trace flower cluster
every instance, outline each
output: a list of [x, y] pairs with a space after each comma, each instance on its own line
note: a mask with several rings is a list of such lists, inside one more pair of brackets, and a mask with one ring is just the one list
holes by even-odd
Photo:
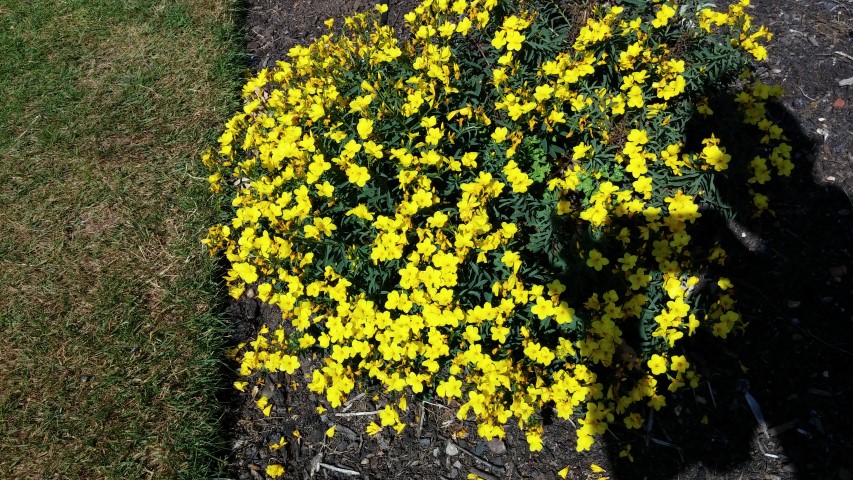
[[[323, 363], [311, 373], [309, 387], [337, 408], [358, 386], [379, 385], [388, 396], [435, 395], [458, 407], [458, 419], [474, 419], [483, 438], [501, 437], [511, 419], [525, 431], [531, 450], [542, 448], [540, 410], [550, 404], [561, 419], [578, 418], [578, 450], [584, 450], [618, 417], [627, 428], [641, 428], [650, 409], [665, 406], [665, 393], [700, 382], [686, 355], [675, 355], [683, 340], [703, 328], [723, 338], [742, 325], [726, 279], [708, 283], [701, 266], [726, 259], [720, 246], [704, 252], [692, 243], [692, 228], [704, 210], [726, 202], [714, 188], [714, 178], [740, 167], [754, 188], [791, 171], [790, 147], [763, 107], [779, 90], [756, 83], [737, 96], [745, 124], [760, 131], [762, 155], [740, 164], [714, 134], [691, 146], [685, 138], [689, 118], [714, 115], [706, 99], [720, 89], [716, 82], [735, 80], [748, 63], [747, 53], [762, 58], [764, 30], [753, 31], [742, 0], [723, 12], [691, 9], [671, 2], [652, 2], [636, 7], [596, 7], [583, 25], [574, 25], [554, 5], [498, 0], [426, 0], [405, 18], [412, 35], [402, 43], [370, 13], [346, 19], [343, 34], [327, 34], [246, 82], [244, 108], [229, 121], [216, 149], [205, 154], [212, 191], [227, 198], [234, 210], [231, 221], [212, 227], [204, 243], [214, 252], [223, 252], [231, 265], [226, 280], [235, 299], [251, 288], [258, 298], [281, 309], [281, 322], [263, 327], [255, 340], [239, 348], [241, 389], [271, 373], [294, 374], [303, 354], [323, 352]], [[388, 404], [368, 432], [404, 428], [405, 400]], [[755, 191], [756, 210], [767, 210], [767, 198]], [[268, 416], [274, 407], [262, 396], [256, 404]]]

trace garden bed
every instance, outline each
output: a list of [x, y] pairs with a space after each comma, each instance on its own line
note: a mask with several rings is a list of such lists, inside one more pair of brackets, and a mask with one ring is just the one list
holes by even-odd
[[[757, 68], [763, 81], [782, 84], [786, 93], [776, 107], [792, 138], [796, 168], [793, 177], [776, 185], [775, 216], [730, 225], [728, 230], [708, 233], [719, 237], [730, 254], [723, 270], [736, 283], [740, 310], [750, 327], [723, 348], [713, 341], [694, 359], [704, 377], [699, 389], [683, 391], [655, 418], [652, 428], [629, 438], [606, 435], [589, 452], [575, 453], [575, 426], [565, 421], [546, 422], [543, 451], [530, 453], [519, 429], [508, 428], [506, 441], [485, 442], [477, 437], [474, 426], [457, 420], [453, 410], [430, 401], [409, 406], [402, 435], [365, 435], [365, 427], [376, 418], [383, 400], [367, 394], [352, 395], [344, 407], [319, 413], [320, 399], [304, 386], [309, 364], [293, 375], [279, 374], [284, 387], [267, 393], [280, 414], [265, 418], [249, 395], [236, 396], [232, 476], [242, 479], [262, 478], [270, 458], [286, 458], [287, 478], [466, 478], [471, 473], [483, 478], [550, 478], [568, 466], [567, 478], [779, 478], [852, 478], [853, 430], [847, 405], [853, 404], [853, 342], [853, 287], [851, 283], [853, 236], [853, 113], [849, 86], [839, 86], [839, 81], [853, 76], [853, 17], [850, 2], [756, 1], [748, 12], [777, 35], [768, 47], [769, 59]], [[324, 21], [373, 8], [372, 2], [334, 0], [285, 3], [270, 0], [248, 1], [246, 16], [247, 47], [254, 70], [271, 66], [294, 45], [306, 44], [325, 31]], [[280, 315], [274, 309], [246, 296], [229, 308], [234, 344], [253, 340], [265, 318]], [[401, 32], [403, 14], [417, 2], [391, 2], [387, 23]], [[269, 448], [282, 438], [288, 439], [283, 451]], [[620, 453], [631, 441], [633, 462]], [[762, 416], [769, 431], [758, 428]], [[696, 412], [707, 412], [707, 425]], [[326, 433], [335, 424], [334, 437]]]

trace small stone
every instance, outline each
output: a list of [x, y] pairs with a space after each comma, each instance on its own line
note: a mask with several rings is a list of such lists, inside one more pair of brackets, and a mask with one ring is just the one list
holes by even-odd
[[426, 437], [420, 439], [420, 445], [424, 446], [428, 446], [431, 443], [430, 438]]
[[481, 440], [476, 447], [473, 453], [477, 456], [482, 456], [484, 453], [486, 449], [487, 443], [486, 441]]
[[457, 469], [461, 468], [462, 466], [461, 462], [458, 460], [457, 460], [453, 463], [453, 467]]
[[448, 478], [454, 479], [458, 477], [459, 473], [459, 470], [456, 468], [452, 468], [449, 473], [448, 476]]
[[830, 274], [834, 277], [839, 278], [845, 276], [847, 273], [847, 268], [844, 264], [839, 266], [835, 266], [830, 268]]
[[493, 453], [497, 455], [501, 455], [506, 453], [506, 447], [503, 441], [499, 439], [495, 438], [490, 440], [487, 445], [489, 450]]
[[440, 452], [439, 453], [439, 448], [435, 448], [432, 453], [433, 456], [437, 458], [438, 457]]
[[448, 441], [445, 451], [446, 454], [450, 456], [454, 456], [459, 454], [459, 450], [457, 446], [452, 442]]

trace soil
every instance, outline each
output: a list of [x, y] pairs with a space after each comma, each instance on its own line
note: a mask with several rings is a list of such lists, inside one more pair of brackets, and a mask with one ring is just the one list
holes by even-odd
[[[486, 479], [554, 479], [557, 471], [569, 465], [568, 478], [655, 479], [853, 479], [853, 255], [853, 113], [851, 88], [838, 83], [853, 76], [853, 1], [755, 0], [749, 11], [755, 23], [767, 26], [776, 35], [768, 49], [770, 58], [757, 69], [765, 82], [782, 84], [786, 93], [773, 112], [783, 121], [794, 144], [797, 167], [792, 178], [778, 184], [772, 197], [775, 215], [718, 229], [730, 255], [724, 273], [735, 282], [741, 313], [750, 323], [744, 334], [724, 344], [698, 338], [693, 360], [705, 369], [699, 389], [683, 392], [653, 419], [651, 428], [635, 434], [614, 427], [588, 452], [576, 454], [574, 425], [559, 420], [545, 426], [544, 450], [531, 455], [520, 431], [509, 427], [505, 442], [485, 442], [477, 438], [474, 426], [456, 420], [450, 408], [429, 402], [410, 402], [403, 434], [367, 436], [364, 429], [388, 400], [367, 392], [353, 397], [343, 407], [318, 414], [320, 400], [304, 387], [304, 372], [269, 380], [282, 385], [272, 400], [285, 415], [262, 417], [248, 394], [232, 397], [233, 447], [230, 458], [230, 477], [242, 479], [265, 478], [263, 467], [269, 463], [283, 463], [287, 469], [284, 478], [463, 479], [472, 473]], [[305, 44], [326, 30], [323, 21], [372, 8], [374, 0], [246, 0], [246, 42], [251, 70], [271, 66], [295, 44]], [[245, 298], [229, 306], [233, 343], [252, 339], [265, 318], [275, 318], [277, 313], [253, 299]], [[418, 4], [413, 0], [390, 1], [388, 24], [402, 32], [402, 15]], [[633, 463], [618, 454], [629, 442], [632, 446]], [[289, 443], [278, 451], [268, 448], [283, 437]], [[324, 432], [334, 423], [336, 434], [329, 439]], [[591, 463], [606, 469], [606, 473], [592, 473]]]

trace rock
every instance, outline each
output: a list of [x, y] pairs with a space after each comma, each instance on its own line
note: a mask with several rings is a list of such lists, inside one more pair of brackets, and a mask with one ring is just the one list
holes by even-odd
[[833, 277], [837, 278], [841, 278], [847, 274], [847, 268], [844, 264], [839, 266], [835, 266], [830, 268], [830, 273]]
[[449, 441], [448, 442], [445, 451], [445, 453], [449, 456], [454, 456], [459, 454], [459, 449], [453, 442]]
[[478, 443], [478, 444], [473, 453], [477, 456], [482, 456], [484, 453], [486, 449], [487, 445], [486, 441], [482, 440]]
[[506, 447], [503, 441], [497, 438], [494, 438], [487, 443], [488, 449], [493, 453], [499, 455], [506, 453]]

